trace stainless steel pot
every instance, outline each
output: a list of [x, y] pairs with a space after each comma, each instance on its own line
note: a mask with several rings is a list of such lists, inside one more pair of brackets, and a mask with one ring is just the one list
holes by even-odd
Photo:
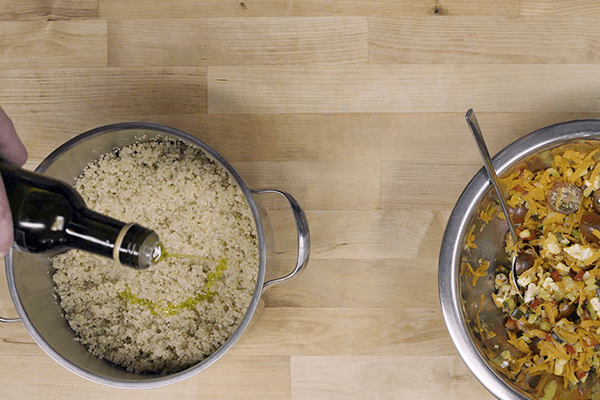
[[[255, 191], [248, 188], [238, 174], [227, 161], [211, 148], [196, 138], [173, 128], [147, 123], [122, 123], [102, 127], [86, 132], [70, 140], [49, 155], [37, 168], [37, 172], [71, 183], [79, 176], [86, 165], [103, 154], [132, 143], [160, 138], [176, 138], [203, 149], [213, 159], [222, 165], [234, 178], [245, 195], [254, 217], [259, 240], [260, 258], [257, 285], [250, 305], [240, 325], [231, 337], [213, 354], [201, 362], [181, 372], [164, 375], [144, 375], [131, 373], [122, 368], [92, 355], [78, 342], [73, 340], [76, 336], [64, 318], [53, 291], [52, 270], [49, 257], [20, 252], [13, 248], [5, 259], [6, 274], [11, 296], [21, 321], [34, 339], [47, 354], [67, 369], [91, 381], [110, 386], [124, 388], [154, 388], [182, 381], [209, 367], [229, 350], [258, 315], [263, 303], [261, 297], [267, 288], [298, 276], [307, 265], [310, 251], [310, 242], [308, 224], [305, 214], [291, 194], [282, 191], [271, 189]], [[275, 193], [281, 195], [288, 201], [295, 220], [298, 238], [298, 251], [296, 264], [291, 272], [286, 276], [266, 281], [267, 247], [265, 236], [266, 214], [259, 206], [258, 196], [264, 193]], [[2, 322], [15, 321], [3, 318]]]
[[[508, 229], [507, 225], [496, 217], [488, 224], [480, 219], [480, 212], [489, 207], [497, 207], [494, 200], [496, 196], [489, 183], [483, 167], [469, 183], [457, 202], [447, 224], [442, 243], [439, 260], [439, 292], [443, 314], [451, 337], [464, 362], [475, 376], [492, 394], [501, 399], [534, 399], [532, 394], [508, 378], [501, 368], [492, 362], [493, 357], [509, 347], [503, 323], [503, 313], [494, 304], [491, 297], [494, 287], [495, 268], [500, 264], [511, 265], [502, 248], [503, 239]], [[553, 154], [560, 154], [569, 148], [579, 148], [585, 151], [600, 147], [600, 120], [582, 120], [553, 125], [531, 133], [509, 145], [493, 158], [494, 166], [499, 175], [509, 173], [524, 165], [534, 170], [548, 167]], [[474, 286], [471, 274], [460, 270], [463, 260], [475, 266], [479, 259], [489, 260], [491, 264], [486, 276], [479, 279]], [[476, 249], [465, 249], [467, 233], [474, 229]], [[597, 384], [596, 380], [588, 380], [587, 385]], [[486, 332], [492, 332], [497, 336], [491, 337]]]

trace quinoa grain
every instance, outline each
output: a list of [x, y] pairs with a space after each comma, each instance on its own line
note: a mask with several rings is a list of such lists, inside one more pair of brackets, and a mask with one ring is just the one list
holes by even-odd
[[[178, 141], [157, 141], [130, 145], [108, 154], [89, 164], [74, 185], [90, 209], [127, 222], [135, 222], [155, 230], [169, 253], [196, 255], [216, 260], [226, 259], [227, 268], [219, 273], [219, 262], [179, 258], [169, 258], [146, 270], [137, 270], [119, 265], [112, 260], [77, 250], [68, 251], [53, 258], [55, 289], [66, 319], [82, 344], [93, 354], [137, 373], [167, 373], [181, 370], [199, 362], [216, 351], [236, 331], [249, 306], [256, 287], [259, 255], [256, 227], [248, 203], [236, 182], [222, 166], [207, 157], [202, 150]], [[199, 292], [214, 293], [199, 300]]]

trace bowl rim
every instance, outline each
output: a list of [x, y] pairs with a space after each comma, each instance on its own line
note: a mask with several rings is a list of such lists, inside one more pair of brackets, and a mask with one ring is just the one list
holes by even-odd
[[[440, 302], [446, 325], [452, 340], [462, 359], [473, 374], [486, 389], [499, 399], [524, 400], [528, 399], [508, 385], [503, 380], [486, 362], [470, 339], [462, 309], [458, 286], [460, 259], [463, 243], [472, 214], [488, 190], [492, 190], [483, 166], [465, 187], [450, 215], [443, 235], [438, 264], [438, 286]], [[600, 141], [600, 119], [583, 119], [554, 124], [532, 132], [511, 143], [492, 158], [494, 169], [500, 175], [526, 157], [568, 142], [583, 140], [593, 140]]]
[[31, 322], [16, 290], [13, 268], [13, 253], [16, 249], [12, 248], [5, 258], [5, 267], [10, 294], [18, 314], [29, 333], [41, 348], [52, 358], [68, 370], [90, 381], [112, 387], [128, 389], [150, 389], [170, 385], [185, 380], [209, 367], [224, 355], [237, 341], [249, 326], [257, 310], [263, 290], [266, 272], [266, 242], [260, 213], [251, 191], [234, 168], [217, 152], [199, 139], [189, 134], [174, 128], [158, 124], [145, 122], [124, 122], [98, 127], [77, 135], [60, 146], [48, 155], [34, 171], [41, 174], [59, 157], [68, 150], [89, 139], [116, 131], [132, 130], [151, 131], [166, 134], [186, 141], [201, 148], [212, 158], [221, 164], [233, 177], [244, 194], [252, 213], [256, 225], [259, 249], [259, 263], [256, 286], [250, 303], [241, 322], [231, 336], [212, 354], [198, 363], [183, 370], [169, 375], [161, 375], [137, 381], [131, 380], [123, 380], [101, 376], [78, 366], [65, 358], [46, 341]]

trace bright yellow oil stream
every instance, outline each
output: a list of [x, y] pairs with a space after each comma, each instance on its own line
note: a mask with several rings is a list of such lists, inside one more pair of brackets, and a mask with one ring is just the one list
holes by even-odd
[[218, 280], [220, 279], [227, 268], [228, 259], [224, 258], [219, 260], [207, 258], [199, 256], [182, 254], [169, 254], [165, 249], [163, 245], [159, 244], [161, 251], [153, 261], [156, 263], [167, 258], [188, 258], [219, 263], [218, 264], [215, 272], [208, 273], [204, 285], [198, 294], [189, 297], [182, 302], [178, 303], [153, 301], [153, 300], [141, 298], [133, 294], [129, 288], [118, 295], [128, 303], [142, 306], [148, 308], [153, 315], [161, 315], [170, 316], [175, 315], [185, 308], [194, 309], [197, 304], [202, 301], [211, 301], [216, 294], [211, 289]]

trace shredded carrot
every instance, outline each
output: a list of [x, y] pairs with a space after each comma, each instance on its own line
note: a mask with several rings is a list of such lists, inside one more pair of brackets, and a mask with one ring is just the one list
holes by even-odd
[[465, 246], [468, 248], [472, 248], [476, 250], [477, 246], [474, 242], [475, 238], [474, 229], [475, 231], [475, 225], [472, 225], [470, 229], [467, 234], [466, 238], [466, 242]]
[[[530, 376], [540, 374], [549, 374], [561, 377], [565, 387], [578, 384], [592, 368], [600, 371], [600, 227], [581, 229], [582, 216], [595, 211], [592, 202], [592, 194], [600, 190], [600, 148], [584, 153], [572, 149], [554, 155], [544, 170], [530, 171], [526, 167], [502, 177], [502, 185], [508, 189], [508, 202], [511, 207], [526, 207], [527, 211], [523, 222], [518, 226], [519, 232], [529, 231], [522, 235], [518, 243], [505, 243], [505, 249], [509, 255], [529, 250], [534, 252], [535, 258], [533, 265], [519, 276], [520, 291], [529, 293], [529, 306], [525, 307], [520, 299], [506, 288], [511, 283], [505, 276], [501, 289], [492, 295], [495, 306], [506, 310], [507, 292], [518, 307], [524, 307], [522, 315], [513, 314], [507, 318], [518, 318], [515, 331], [507, 331], [507, 342], [522, 354], [510, 361], [509, 374]], [[578, 209], [569, 214], [555, 211], [548, 203], [548, 195], [558, 183], [575, 185], [582, 193]], [[481, 260], [475, 270], [466, 262], [462, 269], [472, 277], [472, 285], [477, 285], [479, 278], [486, 276], [490, 263]], [[466, 247], [473, 248], [475, 237], [473, 227], [467, 236]], [[491, 220], [489, 207], [478, 215], [485, 224]], [[503, 214], [497, 210], [497, 217], [504, 220]], [[532, 347], [536, 345], [539, 355], [532, 351]]]
[[489, 261], [482, 261], [478, 268], [474, 270], [469, 263], [464, 263], [465, 267], [466, 267], [468, 272], [473, 276], [472, 285], [476, 286], [478, 279], [486, 276], [488, 270], [490, 265]]

